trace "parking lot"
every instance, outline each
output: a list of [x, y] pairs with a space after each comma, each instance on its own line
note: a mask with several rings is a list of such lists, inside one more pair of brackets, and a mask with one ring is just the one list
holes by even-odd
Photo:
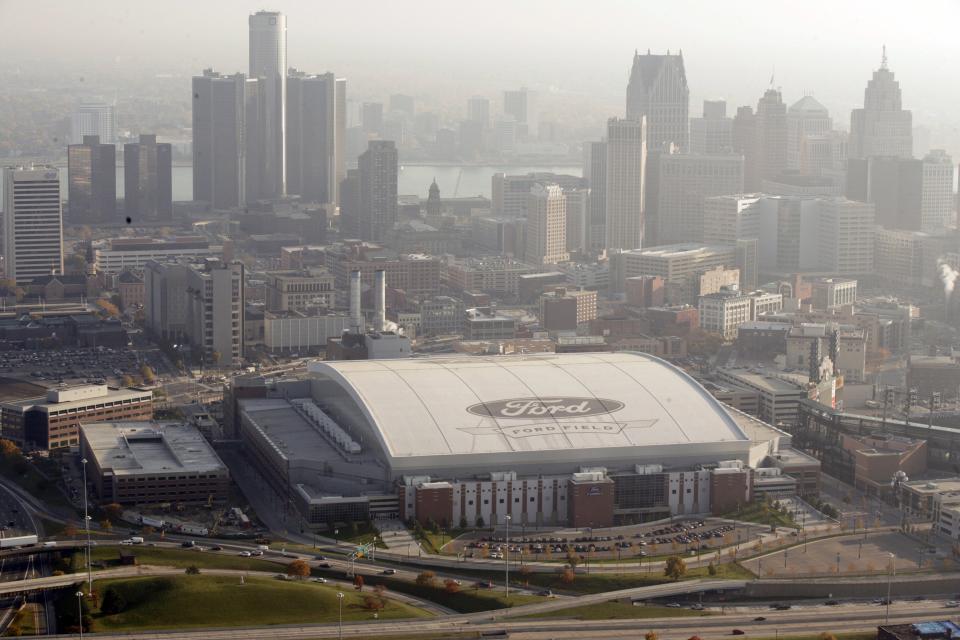
[[818, 540], [769, 554], [763, 557], [742, 562], [744, 566], [758, 575], [768, 577], [804, 575], [855, 574], [885, 574], [890, 566], [892, 553], [897, 573], [934, 569], [951, 569], [955, 563], [950, 557], [949, 545], [941, 544], [926, 545], [899, 532], [876, 532], [865, 535], [859, 534]]
[[124, 349], [98, 348], [69, 348], [53, 351], [0, 351], [0, 375], [17, 377], [47, 385], [63, 383], [72, 384], [118, 384], [126, 374], [136, 380], [140, 377], [142, 364], [147, 363], [158, 373], [161, 365], [159, 352], [144, 352]]
[[[676, 554], [696, 554], [751, 540], [770, 528], [757, 525], [736, 524], [714, 519], [693, 519], [680, 522], [652, 525], [637, 525], [606, 530], [575, 532], [563, 530], [527, 535], [523, 529], [510, 537], [510, 552], [527, 554], [534, 560], [564, 559], [571, 553], [586, 559], [620, 559], [654, 557]], [[443, 552], [454, 554], [463, 553], [467, 557], [502, 558], [507, 546], [506, 536], [497, 531], [494, 535], [468, 534], [460, 537], [445, 546]]]

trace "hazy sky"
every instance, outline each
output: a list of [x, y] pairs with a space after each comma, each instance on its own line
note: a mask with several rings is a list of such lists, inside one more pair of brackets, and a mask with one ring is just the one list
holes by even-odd
[[881, 44], [887, 44], [891, 66], [903, 86], [905, 106], [914, 110], [916, 122], [956, 121], [960, 94], [954, 71], [960, 56], [960, 3], [956, 0], [920, 0], [897, 2], [878, 0], [737, 1], [647, 0], [494, 0], [490, 1], [426, 0], [275, 1], [266, 5], [237, 0], [82, 0], [0, 0], [0, 65], [61, 65], [69, 72], [111, 67], [190, 74], [210, 65], [224, 71], [247, 70], [247, 14], [265, 7], [288, 14], [288, 56], [290, 64], [315, 73], [330, 70], [349, 78], [354, 97], [379, 97], [401, 90], [428, 98], [485, 93], [495, 98], [503, 88], [523, 83], [540, 90], [595, 95], [597, 101], [620, 105], [633, 49], [683, 49], [692, 96], [691, 112], [698, 114], [703, 97], [726, 97], [732, 104], [755, 103], [774, 72], [788, 104], [809, 91], [827, 105], [840, 123], [848, 122], [848, 109], [861, 103], [865, 83], [880, 60]]

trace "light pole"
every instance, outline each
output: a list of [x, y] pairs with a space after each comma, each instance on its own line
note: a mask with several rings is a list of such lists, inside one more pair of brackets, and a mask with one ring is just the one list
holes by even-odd
[[895, 557], [893, 553], [889, 553], [888, 579], [886, 605], [885, 624], [889, 624], [889, 617], [891, 596], [892, 576], [895, 575]]
[[338, 606], [338, 639], [342, 640], [342, 601], [345, 595], [341, 592], [337, 592]]
[[90, 547], [91, 546], [90, 529], [91, 524], [88, 512], [88, 502], [87, 479], [86, 467], [88, 462], [86, 458], [81, 459], [83, 473], [84, 505], [84, 522], [86, 530], [86, 561], [88, 573], [88, 592], [92, 593], [92, 573]]
[[505, 595], [509, 598], [509, 561], [510, 545], [509, 528], [511, 517], [509, 514], [505, 516], [506, 530], [506, 551], [504, 555], [505, 563]]
[[83, 639], [83, 627], [82, 604], [82, 599], [83, 595], [84, 595], [82, 591], [77, 591], [76, 594], [78, 601], [78, 619], [79, 637]]

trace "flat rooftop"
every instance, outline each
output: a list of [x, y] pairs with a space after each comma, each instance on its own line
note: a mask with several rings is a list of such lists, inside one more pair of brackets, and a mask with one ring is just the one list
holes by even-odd
[[804, 389], [797, 383], [778, 376], [787, 375], [777, 371], [777, 375], [765, 373], [759, 371], [747, 369], [724, 369], [721, 373], [733, 378], [743, 384], [758, 388], [774, 393], [796, 393], [800, 394], [804, 393]]
[[91, 396], [72, 401], [52, 402], [45, 396], [21, 399], [3, 404], [5, 408], [19, 408], [22, 412], [31, 409], [40, 409], [52, 414], [57, 413], [68, 412], [72, 409], [80, 409], [107, 402], [113, 402], [126, 400], [135, 401], [141, 401], [141, 399], [152, 399], [152, 392], [148, 390], [109, 387], [103, 395]]
[[82, 424], [81, 430], [89, 448], [87, 455], [92, 455], [101, 469], [105, 471], [112, 471], [114, 475], [133, 475], [194, 472], [199, 473], [226, 472], [226, 466], [195, 426], [179, 423], [125, 422]]
[[286, 460], [305, 459], [325, 459], [331, 455], [336, 455], [322, 435], [285, 399], [246, 399], [239, 402], [241, 412], [245, 414], [253, 426], [259, 430], [262, 435]]

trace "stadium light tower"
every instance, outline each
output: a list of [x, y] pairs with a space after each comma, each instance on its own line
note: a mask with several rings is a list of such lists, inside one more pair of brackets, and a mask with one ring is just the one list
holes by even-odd
[[509, 514], [505, 516], [506, 530], [506, 552], [504, 556], [505, 560], [505, 595], [509, 598], [509, 563], [510, 543], [509, 528], [511, 517]]
[[90, 517], [88, 513], [88, 501], [87, 478], [86, 467], [87, 469], [87, 458], [81, 459], [83, 471], [84, 507], [84, 523], [86, 530], [86, 560], [88, 576], [88, 592], [92, 593], [92, 578], [91, 555], [90, 549], [91, 545], [90, 530]]

